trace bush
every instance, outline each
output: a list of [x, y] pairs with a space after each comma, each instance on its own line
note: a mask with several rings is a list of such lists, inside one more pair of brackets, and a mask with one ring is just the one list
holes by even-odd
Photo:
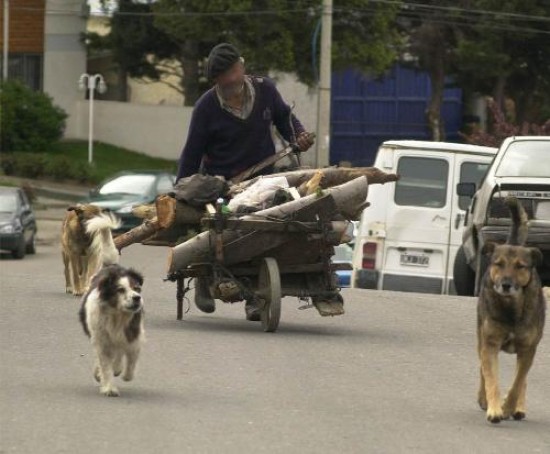
[[490, 112], [490, 126], [488, 131], [476, 130], [468, 134], [458, 133], [469, 144], [479, 145], [495, 147], [499, 147], [506, 138], [511, 136], [540, 135], [550, 135], [550, 119], [540, 125], [525, 122], [521, 126], [512, 123], [506, 119], [506, 117], [500, 108], [493, 100], [489, 100], [487, 104]]
[[61, 138], [65, 127], [65, 121], [68, 115], [60, 108], [53, 105], [52, 98], [44, 93], [34, 91], [18, 81], [10, 81], [2, 84], [0, 96], [2, 133], [1, 145], [3, 151], [40, 151], [45, 150]]
[[75, 180], [82, 183], [88, 183], [94, 181], [90, 166], [85, 163], [71, 161], [67, 156], [59, 156], [40, 153], [14, 153], [0, 155], [0, 166], [6, 175], [27, 178], [49, 178], [60, 181], [67, 180]]

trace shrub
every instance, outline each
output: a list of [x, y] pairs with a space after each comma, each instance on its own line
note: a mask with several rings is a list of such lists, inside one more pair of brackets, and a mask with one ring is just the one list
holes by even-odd
[[53, 105], [52, 98], [44, 93], [34, 91], [18, 81], [9, 81], [1, 85], [0, 101], [1, 109], [0, 119], [2, 126], [2, 138], [1, 143], [3, 151], [41, 151], [46, 149], [61, 138], [65, 127], [65, 121], [68, 115], [60, 108]]
[[63, 156], [50, 156], [45, 165], [45, 175], [59, 181], [69, 178], [71, 178], [73, 167], [72, 163], [67, 157]]
[[40, 153], [13, 153], [0, 155], [0, 166], [6, 175], [27, 178], [48, 178], [60, 181], [67, 180], [75, 180], [82, 183], [94, 182], [94, 178], [91, 169], [87, 163], [75, 162], [66, 157]]
[[538, 135], [550, 135], [550, 119], [541, 125], [533, 124], [525, 122], [521, 125], [516, 125], [507, 120], [504, 114], [498, 105], [493, 100], [489, 100], [487, 105], [491, 114], [491, 125], [489, 131], [476, 130], [469, 134], [465, 134], [459, 133], [462, 138], [469, 144], [499, 147], [506, 138], [511, 136]]

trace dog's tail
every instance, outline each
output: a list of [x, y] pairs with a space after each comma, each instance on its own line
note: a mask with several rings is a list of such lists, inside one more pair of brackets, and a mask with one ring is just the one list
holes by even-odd
[[512, 223], [508, 238], [507, 243], [511, 245], [525, 245], [527, 239], [528, 229], [527, 223], [528, 221], [528, 216], [522, 205], [516, 197], [509, 196], [504, 200], [509, 209], [511, 214]]
[[105, 266], [118, 263], [119, 254], [112, 237], [111, 230], [119, 228], [122, 222], [113, 215], [109, 213], [103, 213], [85, 222], [86, 224], [86, 232], [92, 237], [92, 242], [90, 247], [93, 254], [98, 257], [101, 257], [101, 265]]

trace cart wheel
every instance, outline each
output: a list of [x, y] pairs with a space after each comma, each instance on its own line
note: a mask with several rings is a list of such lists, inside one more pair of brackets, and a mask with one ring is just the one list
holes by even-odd
[[279, 269], [276, 259], [268, 257], [264, 259], [260, 266], [258, 282], [258, 296], [262, 301], [261, 320], [263, 328], [265, 332], [275, 332], [279, 323], [281, 311], [281, 282]]

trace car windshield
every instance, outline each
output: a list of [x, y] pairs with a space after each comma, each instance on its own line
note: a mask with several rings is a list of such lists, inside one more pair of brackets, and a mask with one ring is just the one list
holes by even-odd
[[123, 194], [142, 195], [150, 192], [152, 186], [155, 180], [155, 175], [123, 175], [108, 182], [101, 187], [98, 193], [102, 195], [115, 194]]
[[4, 212], [11, 213], [16, 211], [17, 207], [17, 199], [15, 194], [0, 194], [0, 212]]
[[550, 141], [525, 141], [514, 142], [506, 149], [501, 161], [495, 173], [496, 177], [550, 177]]

